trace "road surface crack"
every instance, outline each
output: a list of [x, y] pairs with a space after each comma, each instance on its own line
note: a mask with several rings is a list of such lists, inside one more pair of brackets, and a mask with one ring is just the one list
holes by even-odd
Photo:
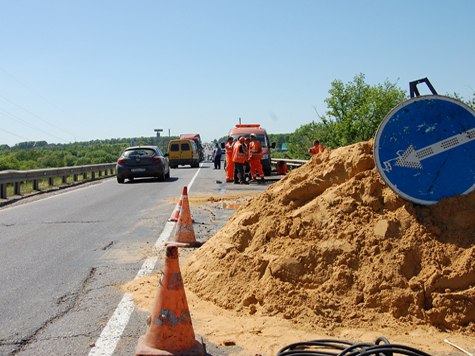
[[84, 280], [81, 287], [79, 288], [77, 292], [73, 292], [63, 296], [56, 299], [56, 304], [59, 305], [65, 304], [67, 307], [56, 315], [47, 320], [36, 330], [31, 333], [31, 335], [17, 342], [11, 343], [4, 343], [0, 342], [0, 346], [9, 345], [18, 345], [19, 347], [15, 350], [12, 351], [11, 356], [13, 356], [26, 349], [29, 345], [35, 341], [39, 334], [49, 326], [62, 318], [70, 312], [78, 307], [79, 298], [84, 295], [90, 283], [96, 272], [96, 268], [91, 268], [90, 272]]

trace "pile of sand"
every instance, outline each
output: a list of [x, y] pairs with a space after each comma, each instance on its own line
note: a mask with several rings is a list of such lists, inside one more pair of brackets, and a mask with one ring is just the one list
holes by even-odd
[[475, 223], [475, 194], [444, 199], [434, 206], [421, 206], [405, 201], [393, 192], [382, 180], [373, 163], [372, 140], [334, 150], [327, 149], [323, 154], [315, 156], [301, 168], [293, 170], [284, 178], [239, 208], [223, 228], [188, 259], [181, 269], [186, 286], [200, 297], [221, 307], [241, 313], [263, 316], [279, 315], [286, 319], [328, 329], [338, 326], [351, 327], [430, 325], [467, 334], [475, 333]]

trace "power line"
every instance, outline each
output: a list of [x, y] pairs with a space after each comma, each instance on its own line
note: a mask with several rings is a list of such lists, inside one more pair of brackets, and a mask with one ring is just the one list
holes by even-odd
[[[6, 74], [23, 86], [30, 91], [49, 104], [55, 108], [68, 116], [78, 122], [94, 130], [96, 129], [92, 127], [86, 123], [78, 119], [72, 115], [63, 110], [53, 103], [42, 96], [22, 82], [8, 72], [4, 69], [0, 67], [1, 70]], [[87, 140], [83, 137], [79, 136], [73, 134], [76, 138], [76, 136], [85, 140]], [[68, 132], [64, 131], [70, 134], [72, 134]]]
[[1, 128], [0, 129], [1, 130], [7, 133], [18, 137], [28, 141], [33, 141], [29, 139], [16, 134], [5, 129]]
[[0, 113], [1, 114], [10, 118], [23, 124], [31, 127], [48, 135], [56, 138], [62, 141], [67, 142], [69, 141], [52, 134], [37, 127], [26, 121], [7, 111], [1, 108], [0, 107], [0, 111], [2, 111], [5, 113]]
[[58, 129], [73, 136], [75, 136], [74, 134], [63, 129], [53, 124], [37, 115], [31, 112], [17, 104], [13, 102], [7, 98], [0, 94], [0, 97], [14, 105], [28, 113], [33, 116], [41, 120]]

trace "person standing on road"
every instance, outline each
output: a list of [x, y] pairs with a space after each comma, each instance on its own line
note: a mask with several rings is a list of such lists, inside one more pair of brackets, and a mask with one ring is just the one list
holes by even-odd
[[320, 144], [318, 140], [314, 140], [313, 145], [314, 143], [314, 146], [310, 148], [309, 148], [308, 152], [313, 155], [324, 152], [324, 147], [321, 145]]
[[245, 161], [244, 166], [245, 180], [246, 178], [249, 182], [251, 178], [250, 172], [251, 168], [250, 167], [250, 144], [251, 142], [249, 137], [247, 137], [245, 138], [244, 147], [246, 151], [246, 163]]
[[214, 159], [214, 169], [220, 169], [221, 167], [221, 159], [222, 151], [217, 142], [216, 145], [213, 155]]
[[233, 137], [229, 136], [231, 137], [228, 137], [227, 144], [225, 145], [226, 155], [226, 182], [233, 182], [234, 180], [234, 163], [232, 159], [233, 155], [233, 145], [234, 147]]
[[262, 167], [261, 160], [263, 156], [262, 149], [260, 142], [254, 133], [251, 133], [250, 136], [251, 143], [249, 148], [250, 156], [250, 167], [252, 179], [253, 181], [257, 181], [257, 175], [259, 175], [261, 183], [265, 181], [264, 177], [264, 173]]
[[244, 146], [245, 138], [239, 135], [238, 140], [233, 147], [233, 153], [232, 160], [234, 163], [234, 184], [250, 184], [245, 180], [244, 171], [244, 164], [246, 161], [246, 150]]

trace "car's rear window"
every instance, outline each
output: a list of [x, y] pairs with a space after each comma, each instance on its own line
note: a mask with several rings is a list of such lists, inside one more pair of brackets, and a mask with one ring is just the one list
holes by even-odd
[[177, 152], [175, 151], [179, 151], [179, 144], [177, 143], [175, 144], [171, 144], [170, 149], [170, 151]]
[[190, 149], [190, 145], [187, 143], [182, 143], [181, 146], [181, 150], [184, 151], [189, 151]]
[[129, 150], [124, 152], [123, 156], [126, 157], [143, 156], [147, 156], [151, 157], [151, 156], [155, 155], [155, 151], [151, 149], [137, 149], [133, 150]]

